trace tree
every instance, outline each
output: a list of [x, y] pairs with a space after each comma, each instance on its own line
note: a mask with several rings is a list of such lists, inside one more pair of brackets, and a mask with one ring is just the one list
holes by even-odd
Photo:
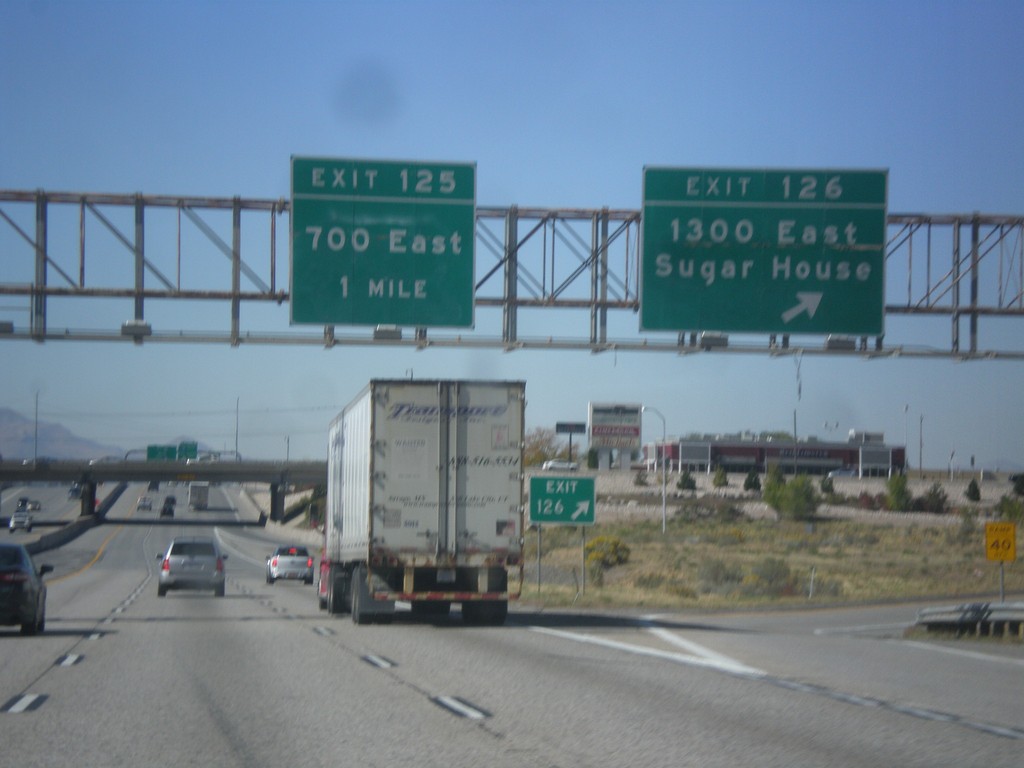
[[745, 478], [743, 486], [744, 491], [761, 491], [761, 484], [758, 472], [755, 469], [750, 470]]
[[538, 465], [551, 458], [568, 458], [568, 448], [559, 441], [556, 431], [552, 429], [539, 427], [527, 432], [525, 438], [524, 461], [527, 466]]
[[777, 464], [772, 464], [768, 468], [764, 485], [763, 497], [766, 503], [777, 511], [781, 511], [782, 495], [786, 482], [781, 467]]
[[715, 471], [713, 479], [713, 485], [715, 488], [719, 488], [728, 486], [727, 472], [723, 466], [718, 466]]
[[976, 479], [972, 479], [969, 484], [966, 490], [965, 495], [968, 500], [974, 502], [980, 501], [981, 497], [980, 489]]
[[810, 478], [805, 475], [798, 475], [783, 487], [780, 506], [778, 510], [783, 516], [797, 520], [806, 520], [812, 518], [817, 510], [818, 498]]
[[688, 470], [684, 470], [684, 471], [677, 481], [676, 485], [679, 490], [683, 490], [696, 491], [696, 482], [695, 480]]
[[887, 495], [886, 497], [888, 508], [894, 511], [906, 511], [911, 509], [913, 500], [912, 496], [908, 488], [906, 475], [898, 474], [891, 476], [887, 483]]
[[1009, 477], [1012, 482], [1014, 494], [1020, 496], [1024, 496], [1024, 473], [1020, 474], [1016, 474]]

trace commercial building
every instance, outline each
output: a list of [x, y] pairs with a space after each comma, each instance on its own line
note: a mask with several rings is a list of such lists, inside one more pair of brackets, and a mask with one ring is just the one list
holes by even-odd
[[756, 471], [763, 474], [773, 464], [779, 465], [786, 474], [824, 475], [833, 472], [862, 477], [885, 477], [906, 472], [906, 446], [888, 446], [884, 440], [884, 434], [851, 430], [847, 442], [825, 442], [812, 439], [796, 442], [778, 437], [708, 436], [697, 439], [682, 439], [651, 443], [644, 446], [644, 458], [650, 466], [656, 466], [663, 456], [673, 471], [712, 472], [721, 466], [729, 473]]

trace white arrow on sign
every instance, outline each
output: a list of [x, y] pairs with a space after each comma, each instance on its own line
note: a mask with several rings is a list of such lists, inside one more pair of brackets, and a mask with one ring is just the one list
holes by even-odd
[[781, 317], [784, 323], [788, 323], [806, 310], [809, 318], [812, 318], [816, 312], [823, 296], [822, 292], [797, 292], [798, 304], [784, 312]]
[[577, 504], [576, 511], [572, 514], [571, 519], [576, 520], [589, 512], [590, 501], [578, 501]]

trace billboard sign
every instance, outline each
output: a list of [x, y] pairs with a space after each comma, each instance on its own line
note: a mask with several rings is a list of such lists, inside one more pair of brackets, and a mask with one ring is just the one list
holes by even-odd
[[641, 418], [642, 406], [638, 404], [602, 404], [590, 403], [590, 448], [616, 449], [622, 451], [639, 451], [641, 447]]

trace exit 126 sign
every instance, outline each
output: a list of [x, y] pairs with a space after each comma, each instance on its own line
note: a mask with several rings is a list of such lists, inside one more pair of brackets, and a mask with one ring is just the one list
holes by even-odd
[[593, 478], [579, 477], [555, 477], [541, 476], [531, 478], [529, 516], [531, 524], [592, 525], [595, 521], [595, 482]]

